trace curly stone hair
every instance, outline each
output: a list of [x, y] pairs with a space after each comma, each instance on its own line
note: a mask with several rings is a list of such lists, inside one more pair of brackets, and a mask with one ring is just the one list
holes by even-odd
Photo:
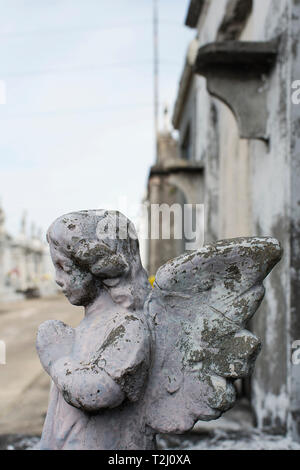
[[[48, 230], [47, 235], [48, 244], [52, 244], [74, 263], [78, 266], [88, 270], [108, 288], [115, 300], [120, 297], [122, 290], [126, 297], [131, 296], [134, 304], [141, 307], [150, 288], [146, 273], [141, 264], [137, 234], [133, 224], [128, 218], [118, 211], [98, 210], [87, 210], [70, 213], [62, 216], [55, 220]], [[124, 280], [128, 288], [124, 290]], [[123, 288], [121, 285], [123, 280]]]

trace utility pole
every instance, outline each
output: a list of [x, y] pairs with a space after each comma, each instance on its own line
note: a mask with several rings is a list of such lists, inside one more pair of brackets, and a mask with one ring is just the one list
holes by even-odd
[[156, 158], [157, 160], [158, 154], [158, 142], [159, 120], [159, 27], [158, 4], [158, 0], [153, 0], [153, 71], [154, 77], [153, 75], [154, 97], [154, 126], [155, 138]]

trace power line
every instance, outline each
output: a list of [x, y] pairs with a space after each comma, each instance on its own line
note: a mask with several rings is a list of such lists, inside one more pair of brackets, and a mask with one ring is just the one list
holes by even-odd
[[[39, 35], [64, 34], [91, 32], [109, 31], [117, 29], [126, 29], [134, 27], [143, 27], [143, 29], [145, 25], [151, 26], [152, 22], [148, 20], [140, 20], [140, 21], [128, 23], [124, 23], [113, 25], [107, 26], [83, 27], [79, 27], [59, 29], [51, 29], [27, 31], [0, 31], [0, 37], [4, 36], [11, 37]], [[174, 22], [167, 20], [160, 20], [159, 24], [166, 26], [173, 27], [180, 27], [182, 23], [178, 22]]]
[[100, 108], [80, 108], [60, 110], [48, 111], [40, 111], [25, 113], [10, 113], [4, 112], [4, 114], [0, 113], [0, 120], [13, 119], [19, 119], [31, 117], [48, 117], [60, 115], [91, 114], [95, 113], [112, 112], [123, 110], [152, 108], [153, 103], [138, 103], [134, 104], [125, 104], [114, 106], [103, 106]]
[[[9, 73], [1, 72], [1, 79], [10, 78], [14, 78], [37, 75], [49, 75], [56, 74], [54, 75], [72, 73], [77, 71], [80, 72], [95, 72], [107, 69], [116, 68], [128, 68], [148, 65], [152, 65], [154, 61], [148, 60], [147, 61], [135, 62], [114, 63], [97, 65], [92, 64], [90, 65], [78, 65], [61, 68], [60, 67], [56, 67], [45, 69]], [[165, 66], [177, 67], [181, 65], [179, 62], [166, 60], [167, 61], [160, 61], [158, 65]]]

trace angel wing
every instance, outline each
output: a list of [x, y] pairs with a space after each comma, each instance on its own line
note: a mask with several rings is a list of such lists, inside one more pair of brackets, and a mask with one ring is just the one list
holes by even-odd
[[207, 421], [218, 418], [221, 414], [232, 406], [235, 400], [234, 380], [250, 374], [260, 349], [260, 341], [256, 336], [245, 329], [246, 324], [258, 308], [264, 295], [263, 281], [281, 257], [282, 251], [278, 240], [270, 238], [241, 238], [221, 241], [172, 260], [167, 263], [158, 270], [153, 290], [145, 305], [146, 313], [150, 323], [154, 344], [153, 359], [145, 395], [146, 417], [147, 424], [160, 433], [182, 433], [191, 429], [197, 420]]

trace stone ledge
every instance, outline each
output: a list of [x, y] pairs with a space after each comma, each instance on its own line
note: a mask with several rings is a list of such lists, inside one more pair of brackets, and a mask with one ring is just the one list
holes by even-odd
[[167, 175], [181, 172], [182, 173], [189, 173], [198, 174], [203, 172], [204, 171], [204, 167], [203, 165], [195, 164], [190, 163], [184, 164], [180, 161], [180, 162], [168, 165], [163, 167], [161, 166], [155, 165], [151, 167], [149, 177], [151, 178], [153, 176]]
[[276, 59], [278, 51], [278, 40], [274, 40], [269, 42], [228, 41], [210, 43], [199, 48], [195, 65], [195, 70], [197, 74], [202, 74], [210, 70], [212, 66], [217, 66], [221, 68], [225, 66], [230, 67], [238, 68], [251, 66], [253, 71], [269, 71]]
[[267, 107], [267, 95], [269, 88], [268, 78], [277, 56], [278, 48], [278, 39], [268, 42], [227, 41], [211, 43], [201, 47], [198, 52], [194, 68], [195, 73], [205, 76], [207, 80], [207, 88], [209, 93], [223, 102], [231, 109], [237, 120], [241, 138], [268, 140], [267, 129], [268, 112]]

